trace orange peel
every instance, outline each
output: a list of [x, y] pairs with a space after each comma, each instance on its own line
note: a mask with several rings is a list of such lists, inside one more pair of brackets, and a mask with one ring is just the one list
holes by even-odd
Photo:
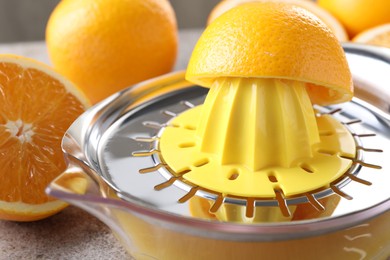
[[[205, 87], [210, 87], [216, 78], [227, 77], [270, 78], [277, 78], [305, 82], [310, 98], [314, 104], [326, 105], [348, 101], [353, 97], [353, 87], [352, 78], [344, 52], [338, 40], [326, 25], [318, 18], [304, 9], [281, 3], [263, 3], [259, 2], [244, 4], [232, 9], [215, 20], [212, 25], [207, 27], [194, 48], [187, 70], [186, 79]], [[259, 4], [263, 8], [255, 8]], [[270, 6], [277, 5], [278, 9]]]

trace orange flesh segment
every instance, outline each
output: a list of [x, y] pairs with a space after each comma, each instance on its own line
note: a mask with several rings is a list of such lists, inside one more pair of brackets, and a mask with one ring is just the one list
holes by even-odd
[[52, 200], [44, 192], [45, 187], [60, 173], [64, 171], [66, 167], [60, 144], [63, 134], [73, 121], [85, 110], [85, 106], [76, 97], [69, 93], [63, 83], [47, 74], [36, 69], [23, 67], [14, 63], [0, 62], [0, 165], [3, 165], [0, 169], [0, 200], [8, 202], [16, 202], [20, 201], [29, 204], [40, 204]]

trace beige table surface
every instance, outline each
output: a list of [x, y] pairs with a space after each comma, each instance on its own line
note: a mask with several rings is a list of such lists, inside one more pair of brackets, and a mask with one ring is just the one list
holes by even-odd
[[[70, 206], [58, 214], [47, 219], [35, 222], [27, 223], [21, 223], [5, 221], [0, 221], [0, 260], [25, 259], [131, 259], [113, 236], [108, 228], [101, 222], [92, 216], [80, 209], [73, 206]], [[26, 43], [0, 44], [0, 53], [10, 53], [22, 55], [42, 61], [49, 64], [49, 60], [44, 42], [28, 42]], [[175, 70], [180, 70], [185, 68], [194, 45], [200, 34], [201, 30], [186, 30], [179, 33], [179, 53]]]

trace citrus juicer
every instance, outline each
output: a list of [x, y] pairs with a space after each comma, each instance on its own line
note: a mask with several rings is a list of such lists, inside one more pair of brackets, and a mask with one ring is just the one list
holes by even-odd
[[[235, 259], [240, 256], [252, 258], [264, 255], [271, 259], [304, 259], [338, 257], [344, 259], [385, 259], [390, 255], [389, 188], [390, 177], [387, 173], [386, 148], [390, 141], [389, 109], [386, 72], [390, 72], [390, 52], [383, 49], [344, 44], [354, 80], [357, 95], [351, 102], [335, 105], [328, 105], [335, 101], [346, 101], [349, 97], [349, 85], [345, 88], [323, 88], [320, 94], [314, 90], [316, 86], [286, 79], [240, 77], [216, 79], [209, 91], [185, 80], [183, 71], [141, 83], [113, 96], [86, 112], [73, 124], [64, 137], [63, 148], [69, 160], [69, 169], [48, 187], [48, 193], [88, 210], [102, 220], [115, 232], [132, 255], [140, 259], [205, 259]], [[317, 103], [323, 101], [326, 106], [311, 105], [313, 98]], [[187, 73], [194, 69], [190, 64]], [[367, 65], [375, 69], [367, 70]]]
[[[184, 72], [177, 72], [136, 85], [107, 99], [86, 112], [73, 124], [64, 137], [63, 148], [69, 161], [69, 169], [48, 187], [49, 194], [84, 209], [104, 222], [112, 229], [129, 253], [138, 259], [199, 259], [209, 257], [231, 259], [239, 257], [255, 257], [261, 254], [276, 259], [297, 257], [301, 259], [337, 257], [344, 259], [359, 259], [363, 256], [384, 260], [389, 254], [389, 220], [390, 196], [388, 186], [390, 176], [386, 173], [390, 166], [386, 158], [390, 141], [389, 94], [387, 88], [389, 81], [386, 72], [390, 70], [390, 51], [358, 45], [345, 44], [344, 47], [354, 76], [356, 97], [351, 102], [335, 106], [316, 108], [323, 113], [327, 113], [348, 127], [356, 142], [356, 146], [365, 147], [357, 149], [360, 159], [351, 166], [351, 175], [342, 178], [335, 184], [341, 192], [337, 193], [330, 188], [315, 194], [317, 200], [324, 204], [332, 198], [337, 198], [331, 213], [327, 217], [315, 216], [311, 219], [289, 220], [282, 218], [272, 221], [250, 223], [242, 221], [228, 220], [223, 211], [225, 207], [247, 213], [246, 202], [229, 197], [225, 198], [218, 211], [221, 220], [209, 213], [210, 205], [218, 201], [217, 195], [207, 190], [197, 190], [194, 196], [186, 200], [193, 191], [189, 183], [176, 179], [169, 181], [173, 175], [157, 161], [154, 143], [161, 127], [174, 115], [202, 103], [208, 90], [184, 81]], [[256, 200], [256, 208], [270, 208], [275, 212], [281, 212], [277, 199], [269, 200]], [[288, 205], [307, 205], [308, 199], [291, 197], [284, 199]], [[364, 185], [351, 179], [350, 176], [371, 181], [371, 185]], [[367, 71], [367, 63], [375, 69]], [[312, 209], [311, 214], [323, 212]], [[140, 150], [144, 152], [147, 156], [140, 156]], [[306, 210], [314, 207], [309, 204]]]
[[[305, 196], [315, 208], [321, 211], [325, 209], [312, 193], [330, 187], [340, 193], [333, 182], [339, 179], [351, 166], [356, 153], [353, 137], [342, 124], [328, 116], [320, 113], [315, 114], [312, 103], [323, 104], [338, 103], [349, 100], [352, 96], [352, 79], [341, 47], [335, 37], [331, 37], [319, 26], [313, 25], [307, 16], [295, 17], [297, 25], [277, 41], [266, 37], [270, 30], [280, 31], [279, 27], [285, 26], [271, 21], [285, 19], [281, 14], [263, 6], [258, 12], [254, 11], [258, 4], [238, 8], [213, 24], [204, 32], [193, 52], [187, 71], [187, 80], [211, 88], [203, 105], [182, 113], [169, 123], [160, 133], [156, 147], [161, 162], [172, 174], [173, 179], [183, 179], [193, 184], [191, 195], [199, 189], [207, 189], [218, 195], [212, 209], [215, 214], [225, 197], [232, 197], [244, 200], [246, 207], [246, 217], [251, 219], [254, 215], [256, 200], [276, 199], [284, 217], [292, 217], [291, 211], [284, 201], [285, 197], [294, 197]], [[298, 44], [302, 49], [303, 41], [313, 33], [317, 41], [324, 41], [328, 45], [320, 44], [310, 46], [310, 50], [284, 55], [284, 47], [273, 46], [288, 40], [291, 50]], [[225, 34], [229, 29], [231, 34], [238, 34], [249, 29], [245, 27], [255, 27], [259, 36], [248, 34], [249, 40], [232, 43], [228, 48], [236, 50], [229, 55], [225, 54], [226, 46], [218, 43], [230, 40]], [[244, 13], [250, 17], [242, 21], [234, 20], [246, 7]], [[313, 60], [308, 65], [304, 62], [307, 58]], [[291, 12], [289, 19], [297, 13]], [[333, 57], [325, 60], [321, 57]], [[265, 209], [259, 209], [264, 215]], [[275, 215], [267, 211], [266, 215]]]

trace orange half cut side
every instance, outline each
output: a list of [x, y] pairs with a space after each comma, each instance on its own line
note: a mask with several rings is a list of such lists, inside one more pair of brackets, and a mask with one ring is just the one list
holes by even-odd
[[88, 107], [89, 103], [82, 93], [67, 80], [47, 66], [31, 59], [10, 55], [0, 55], [0, 181], [0, 218], [19, 221], [29, 221], [41, 219], [57, 212], [64, 208], [67, 204], [49, 197], [45, 193], [45, 188], [52, 180], [67, 168], [61, 148], [62, 136], [74, 120]]

